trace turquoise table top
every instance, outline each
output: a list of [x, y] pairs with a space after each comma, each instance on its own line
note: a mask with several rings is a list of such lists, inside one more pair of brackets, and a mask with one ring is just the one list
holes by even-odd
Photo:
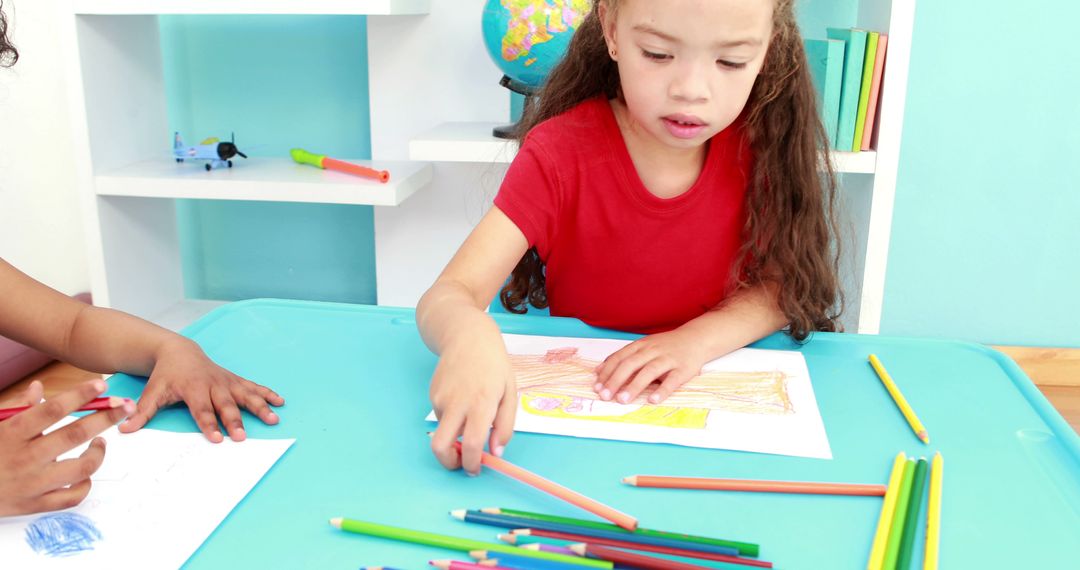
[[[637, 489], [619, 483], [628, 474], [653, 474], [885, 484], [896, 452], [928, 457], [941, 450], [945, 460], [941, 565], [945, 568], [1065, 567], [1080, 559], [1080, 439], [1010, 359], [986, 347], [964, 343], [843, 334], [817, 334], [802, 347], [777, 334], [754, 344], [758, 348], [800, 350], [805, 356], [834, 457], [828, 460], [520, 433], [508, 446], [505, 459], [637, 517], [643, 527], [760, 543], [762, 558], [783, 569], [840, 569], [865, 567], [881, 504], [881, 498]], [[287, 399], [279, 426], [267, 426], [245, 415], [249, 438], [297, 438], [293, 446], [187, 562], [187, 568], [356, 568], [369, 565], [419, 570], [436, 558], [468, 559], [448, 551], [343, 533], [329, 526], [328, 519], [339, 516], [493, 542], [499, 529], [462, 523], [448, 516], [449, 510], [495, 506], [585, 518], [590, 515], [489, 470], [474, 478], [444, 470], [430, 453], [428, 383], [437, 360], [420, 341], [412, 310], [322, 303], [258, 300], [229, 304], [214, 311], [184, 331], [217, 362], [250, 379], [271, 386]], [[625, 338], [634, 337], [591, 328], [573, 319], [495, 314], [504, 333]], [[877, 353], [930, 432], [931, 446], [918, 441], [867, 362], [868, 353]], [[184, 408], [162, 410], [149, 427], [188, 432], [198, 431]], [[110, 395], [137, 397], [143, 380], [117, 374], [110, 382]], [[920, 522], [915, 563], [921, 568], [924, 523]]]

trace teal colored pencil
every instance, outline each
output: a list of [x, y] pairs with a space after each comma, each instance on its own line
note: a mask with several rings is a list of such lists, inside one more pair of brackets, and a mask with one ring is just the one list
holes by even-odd
[[513, 545], [522, 546], [530, 544], [541, 544], [561, 546], [577, 543], [577, 541], [570, 541], [545, 537], [541, 537], [528, 535], [500, 534], [496, 537], [502, 541]]
[[914, 472], [911, 493], [897, 560], [897, 570], [906, 570], [910, 567], [913, 555], [913, 548], [915, 541], [915, 536], [925, 488], [928, 464], [926, 458], [920, 458]]
[[338, 517], [329, 520], [332, 526], [348, 532], [465, 552], [476, 551], [500, 552], [556, 562], [562, 562], [587, 567], [609, 570], [613, 568], [613, 562], [578, 557], [555, 553], [526, 550], [500, 543], [491, 543], [408, 529]]
[[679, 533], [639, 528], [632, 532], [613, 524], [567, 517], [502, 508], [485, 508], [480, 511], [487, 514], [492, 514], [544, 521], [573, 526], [631, 534], [656, 537], [708, 545], [734, 548], [743, 556], [758, 557], [760, 548], [758, 544], [691, 535]]
[[895, 569], [898, 557], [903, 528], [905, 523], [911, 489], [916, 462], [912, 459], [905, 463], [904, 469], [900, 485], [900, 489], [889, 534], [884, 560], [881, 569]]

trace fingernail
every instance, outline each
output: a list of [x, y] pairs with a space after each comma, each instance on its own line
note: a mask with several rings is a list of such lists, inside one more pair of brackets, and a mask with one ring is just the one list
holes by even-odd
[[236, 440], [242, 440], [246, 438], [246, 431], [242, 428], [237, 428], [233, 430], [232, 436]]
[[128, 400], [122, 404], [122, 408], [125, 414], [129, 415], [135, 412], [136, 406], [132, 401]]
[[654, 404], [659, 403], [660, 399], [659, 395], [654, 393], [649, 396], [648, 400], [652, 403]]
[[223, 434], [219, 431], [215, 431], [211, 433], [211, 438], [215, 440], [219, 440], [223, 439]]
[[278, 421], [279, 418], [277, 414], [273, 412], [270, 412], [267, 416], [267, 420], [274, 422]]
[[609, 400], [611, 397], [611, 391], [607, 389], [603, 389], [600, 393], [600, 396], [602, 400]]
[[466, 472], [469, 477], [477, 477], [478, 475], [479, 474], [469, 471]]
[[493, 451], [493, 454], [498, 457], [502, 457], [503, 454], [506, 446], [501, 446], [496, 446]]
[[107, 387], [106, 383], [101, 380], [97, 380], [92, 384], [97, 393], [101, 393], [105, 391]]
[[628, 393], [624, 391], [618, 394], [617, 398], [619, 402], [624, 404], [629, 402], [630, 398]]
[[594, 390], [595, 392], [599, 392], [602, 389], [603, 385], [602, 383], [598, 382], [594, 385]]

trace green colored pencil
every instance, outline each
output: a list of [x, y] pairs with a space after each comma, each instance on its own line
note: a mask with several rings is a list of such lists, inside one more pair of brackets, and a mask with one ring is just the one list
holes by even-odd
[[928, 464], [926, 458], [920, 458], [914, 472], [911, 493], [897, 560], [897, 570], [907, 570], [911, 564], [917, 524], [921, 507], [925, 487]]
[[751, 543], [719, 539], [662, 531], [639, 528], [632, 532], [613, 524], [567, 517], [502, 508], [483, 508], [481, 512], [557, 523], [601, 530], [617, 531], [627, 534], [634, 534], [680, 540], [688, 542], [733, 548], [737, 549], [740, 555], [754, 557], [759, 556], [759, 545]]
[[884, 560], [881, 569], [894, 569], [897, 561], [901, 539], [907, 513], [916, 461], [912, 459], [906, 462], [900, 484], [900, 489], [889, 533]]
[[585, 567], [609, 570], [613, 568], [613, 562], [549, 552], [527, 550], [500, 543], [491, 543], [408, 529], [338, 517], [330, 519], [330, 525], [348, 532], [465, 552], [480, 550], [510, 554], [555, 562], [574, 564]]

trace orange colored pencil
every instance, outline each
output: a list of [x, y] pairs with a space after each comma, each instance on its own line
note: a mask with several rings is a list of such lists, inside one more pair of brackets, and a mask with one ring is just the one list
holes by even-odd
[[375, 179], [383, 183], [389, 182], [390, 175], [388, 171], [384, 170], [377, 170], [372, 168], [327, 157], [323, 159], [323, 168], [330, 169], [354, 175]]
[[623, 482], [632, 486], [646, 487], [706, 490], [714, 490], [805, 494], [849, 495], [858, 496], [884, 496], [887, 488], [883, 485], [835, 483], [777, 481], [703, 478], [637, 475], [624, 478]]
[[[515, 465], [503, 459], [483, 451], [481, 464], [505, 475], [525, 483], [603, 518], [629, 531], [634, 531], [637, 527], [637, 519], [612, 508]], [[461, 452], [461, 446], [460, 442], [455, 441], [455, 447]]]

